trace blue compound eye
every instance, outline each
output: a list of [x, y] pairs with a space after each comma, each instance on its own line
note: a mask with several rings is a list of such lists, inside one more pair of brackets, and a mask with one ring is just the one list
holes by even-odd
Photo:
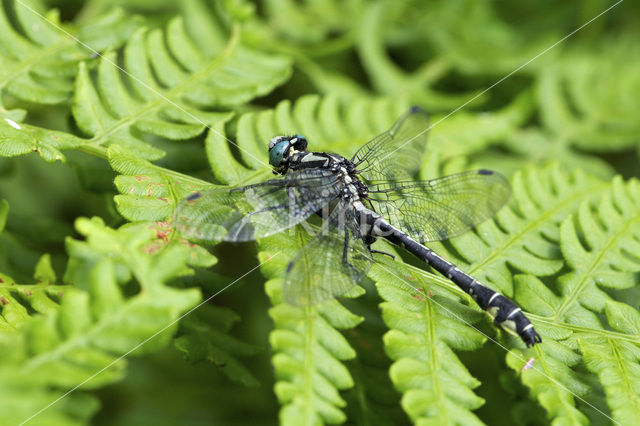
[[280, 166], [285, 158], [288, 157], [288, 152], [290, 148], [291, 144], [288, 140], [282, 140], [274, 145], [269, 154], [269, 161], [272, 166], [276, 167], [280, 167]]

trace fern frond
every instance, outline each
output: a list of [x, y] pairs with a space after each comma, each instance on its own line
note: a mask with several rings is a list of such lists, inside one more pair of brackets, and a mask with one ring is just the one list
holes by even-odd
[[[78, 63], [84, 60], [89, 60], [92, 52], [41, 18], [36, 13], [44, 15], [57, 26], [62, 26], [57, 12], [53, 11], [46, 12], [40, 9], [40, 2], [20, 1], [11, 0], [3, 3], [0, 9], [0, 117], [7, 117], [15, 121], [21, 121], [26, 113], [21, 110], [6, 111], [3, 107], [1, 94], [6, 93], [18, 99], [40, 104], [58, 104], [69, 101]], [[87, 25], [78, 29], [64, 28], [94, 50], [102, 51], [107, 47], [116, 48], [124, 42], [140, 24], [140, 18], [128, 15], [118, 8], [111, 11]], [[9, 18], [15, 16], [15, 21]]]
[[280, 423], [286, 425], [341, 423], [347, 419], [342, 410], [346, 404], [339, 391], [353, 386], [353, 380], [343, 361], [353, 358], [356, 353], [337, 329], [354, 328], [363, 319], [351, 313], [335, 300], [329, 301], [316, 306], [295, 307], [284, 302], [282, 295], [282, 278], [288, 262], [307, 239], [302, 230], [296, 228], [291, 235], [278, 235], [261, 240], [259, 247], [259, 257], [263, 262], [269, 259], [262, 267], [262, 271], [270, 280], [266, 283], [267, 291], [273, 305], [269, 312], [274, 322], [274, 328], [270, 336], [270, 342], [275, 354], [272, 359], [276, 378], [275, 392], [282, 407], [280, 413]]
[[19, 284], [11, 276], [0, 272], [0, 303], [2, 307], [2, 317], [0, 317], [0, 330], [16, 332], [24, 323], [30, 319], [32, 311], [44, 314], [53, 313], [60, 307], [57, 300], [74, 287], [67, 285], [56, 284], [56, 276], [51, 266], [49, 254], [45, 254], [39, 260], [34, 273], [34, 284]]
[[[70, 259], [64, 278], [64, 282], [75, 284], [65, 286], [63, 294], [47, 294], [56, 305], [45, 314], [23, 318], [19, 332], [0, 333], [0, 343], [3, 347], [3, 361], [1, 369], [0, 404], [5, 422], [15, 424], [25, 420], [64, 393], [80, 384], [84, 387], [95, 388], [120, 379], [124, 373], [125, 362], [118, 359], [122, 355], [149, 353], [164, 346], [175, 329], [174, 322], [180, 313], [195, 305], [201, 296], [195, 289], [180, 290], [167, 287], [166, 282], [188, 272], [186, 265], [190, 250], [186, 245], [171, 244], [158, 248], [154, 242], [157, 234], [144, 226], [128, 226], [116, 231], [108, 228], [100, 220], [79, 219], [76, 224], [77, 230], [86, 237], [86, 241], [66, 240]], [[65, 403], [53, 405], [38, 415], [38, 421], [49, 424], [55, 424], [63, 419], [69, 424], [83, 421], [98, 408], [95, 399], [76, 392]], [[36, 277], [43, 279], [55, 279], [46, 257], [36, 268]], [[140, 291], [127, 297], [120, 287], [133, 279], [140, 285]], [[2, 317], [8, 321], [11, 317], [15, 302], [2, 305]], [[79, 411], [77, 405], [81, 402], [87, 404]]]
[[[507, 356], [507, 362], [510, 367], [521, 374], [521, 381], [530, 388], [531, 395], [538, 400], [546, 410], [549, 418], [562, 424], [585, 425], [590, 423], [586, 415], [576, 407], [576, 397], [584, 399], [591, 389], [584, 381], [580, 379], [574, 370], [579, 364], [581, 360], [580, 354], [569, 346], [551, 339], [558, 337], [549, 332], [542, 345], [527, 353], [521, 350], [512, 350]], [[533, 357], [533, 364], [531, 368], [525, 370], [525, 364]], [[531, 285], [531, 288], [545, 288], [540, 281], [538, 286]]]
[[445, 256], [468, 273], [489, 286], [499, 290], [506, 295], [513, 296], [514, 292], [513, 276], [509, 268], [539, 276], [551, 276], [563, 267], [563, 260], [557, 246], [561, 221], [586, 198], [596, 196], [605, 188], [605, 184], [593, 179], [579, 170], [569, 174], [560, 169], [556, 164], [537, 169], [534, 168], [515, 174], [512, 180], [512, 200], [491, 220], [479, 225], [475, 232], [468, 232], [449, 241], [446, 245], [441, 243], [430, 243], [430, 247]]
[[[237, 29], [232, 33], [225, 47], [208, 55], [198, 47], [206, 41], [197, 39], [187, 31], [189, 23], [179, 17], [172, 20], [165, 31], [141, 29], [134, 34], [123, 49], [122, 74], [115, 65], [119, 63], [116, 52], [108, 52], [98, 66], [96, 88], [85, 65], [81, 66], [76, 82], [73, 107], [74, 118], [82, 131], [91, 137], [91, 144], [105, 146], [116, 143], [130, 149], [142, 158], [158, 160], [164, 153], [147, 141], [149, 137], [154, 136], [171, 140], [183, 140], [195, 137], [204, 132], [207, 126], [214, 126], [227, 120], [230, 114], [222, 112], [211, 112], [211, 108], [225, 108], [243, 103], [267, 93], [287, 79], [290, 73], [290, 61], [284, 57], [266, 54], [246, 47], [239, 43]], [[208, 40], [212, 46], [224, 40]], [[212, 17], [209, 25], [216, 25]]]
[[[468, 325], [481, 319], [480, 313], [444, 297], [447, 290], [429, 290], [423, 277], [415, 274], [408, 274], [399, 262], [390, 262], [385, 259], [374, 266], [370, 275], [375, 281], [379, 294], [386, 301], [382, 304], [383, 318], [390, 330], [384, 337], [385, 351], [394, 362], [390, 370], [391, 379], [398, 390], [403, 393], [402, 406], [415, 423], [462, 424], [483, 424], [471, 411], [483, 405], [483, 400], [471, 391], [481, 383], [470, 374], [452, 350], [471, 350], [480, 347], [484, 338]], [[461, 316], [467, 324], [460, 321]]]
[[66, 161], [66, 158], [62, 152], [64, 150], [76, 149], [84, 145], [86, 141], [69, 133], [50, 130], [35, 126], [16, 122], [9, 118], [0, 119], [0, 157], [14, 157], [34, 152], [38, 153], [45, 161], [51, 163], [57, 161]]
[[597, 337], [587, 336], [579, 340], [580, 349], [587, 367], [591, 372], [597, 374], [600, 382], [605, 390], [608, 405], [611, 409], [613, 418], [623, 424], [633, 424], [640, 416], [640, 344], [636, 343], [640, 340], [640, 314], [637, 309], [623, 303], [607, 301], [605, 307], [605, 312], [610, 326], [637, 339], [635, 344], [629, 341], [622, 341], [602, 336]]
[[604, 312], [606, 302], [613, 301], [613, 297], [601, 289], [627, 289], [636, 285], [637, 275], [640, 270], [640, 262], [634, 254], [638, 252], [640, 235], [640, 184], [635, 179], [625, 183], [619, 176], [613, 180], [611, 188], [596, 202], [588, 200], [582, 202], [576, 216], [569, 216], [563, 221], [560, 231], [560, 247], [570, 271], [562, 275], [558, 280], [558, 288], [563, 298], [562, 303], [553, 310], [553, 319], [600, 329], [601, 323], [595, 314]]
[[[569, 271], [556, 278], [557, 288], [560, 295], [556, 296], [536, 278], [530, 276], [520, 277], [516, 292], [523, 307], [545, 316], [541, 320], [541, 333], [560, 341], [542, 345], [535, 353], [535, 361], [541, 370], [523, 374], [523, 379], [551, 416], [563, 417], [575, 421], [586, 422], [584, 415], [576, 410], [573, 399], [567, 388], [584, 398], [590, 395], [588, 386], [570, 368], [580, 361], [579, 350], [588, 369], [597, 375], [604, 389], [613, 419], [623, 424], [633, 420], [640, 407], [640, 391], [633, 383], [633, 377], [637, 376], [637, 361], [640, 350], [640, 337], [637, 326], [638, 312], [634, 307], [615, 301], [613, 291], [637, 287], [637, 275], [640, 270], [640, 264], [636, 256], [640, 226], [640, 208], [637, 201], [640, 193], [640, 186], [635, 179], [626, 183], [616, 177], [600, 198], [583, 200], [575, 216], [571, 215], [561, 223], [559, 244]], [[521, 358], [511, 358], [510, 364], [514, 369], [521, 368], [523, 363]], [[600, 320], [604, 313], [610, 327], [622, 333], [615, 333], [606, 329]]]
[[[593, 379], [575, 370], [584, 361], [591, 371], [599, 375], [615, 419], [623, 423], [630, 418], [638, 403], [637, 390], [630, 381], [639, 349], [640, 336], [634, 327], [636, 315], [628, 305], [618, 304], [597, 286], [620, 290], [635, 286], [635, 277], [640, 268], [632, 253], [636, 251], [639, 184], [633, 180], [626, 184], [616, 177], [611, 187], [579, 172], [567, 173], [554, 166], [515, 174], [513, 181], [513, 200], [494, 219], [478, 226], [477, 230], [451, 240], [449, 244], [429, 244], [476, 278], [511, 295], [526, 309], [539, 315], [531, 315], [543, 339], [543, 343], [532, 350], [513, 349], [507, 358], [508, 364], [522, 375], [522, 381], [531, 388], [531, 393], [546, 409], [550, 418], [573, 424], [586, 424], [591, 419], [576, 405], [585, 401], [603, 410], [595, 400], [590, 385]], [[404, 365], [402, 355], [425, 362], [431, 369], [427, 376], [434, 381], [432, 360], [423, 353], [438, 342], [422, 343], [435, 332], [442, 332], [476, 322], [473, 310], [463, 311], [451, 301], [451, 292], [461, 294], [447, 280], [424, 275], [419, 269], [395, 262], [387, 266], [386, 262], [375, 267], [373, 275], [379, 292], [386, 302], [382, 305], [385, 323], [392, 329], [385, 338], [386, 351], [397, 362], [391, 370], [394, 383], [404, 394], [403, 405], [412, 418], [419, 418], [419, 410], [410, 411], [411, 377], [393, 376], [395, 365]], [[561, 296], [556, 296], [535, 276], [556, 276], [564, 265], [572, 269], [556, 279]], [[624, 331], [617, 334], [604, 329], [595, 313], [606, 313], [612, 328]], [[465, 333], [458, 330], [455, 341], [446, 343], [454, 348], [465, 349]], [[447, 395], [431, 393], [431, 408], [441, 406]], [[421, 350], [392, 353], [394, 347], [411, 347], [424, 344]], [[456, 325], [444, 324], [438, 315], [452, 317]], [[625, 404], [614, 402], [618, 392], [623, 392]], [[462, 405], [468, 415], [478, 405]], [[511, 268], [531, 275], [512, 275]], [[523, 368], [531, 356], [534, 367]], [[468, 381], [467, 392], [474, 387], [473, 381]], [[410, 364], [413, 372], [418, 371], [418, 364]], [[391, 340], [400, 332], [403, 339]], [[438, 349], [438, 355], [446, 354], [445, 349]], [[508, 344], [518, 345], [513, 337]], [[575, 221], [571, 213], [576, 211], [578, 215]]]
[[541, 117], [545, 126], [580, 149], [592, 151], [618, 151], [638, 146], [638, 133], [640, 129], [636, 115], [640, 109], [637, 97], [627, 96], [640, 88], [640, 80], [636, 71], [640, 65], [640, 55], [634, 48], [636, 36], [603, 37], [596, 49], [575, 48], [556, 63], [542, 70], [538, 82], [538, 95]]
[[181, 321], [179, 335], [174, 341], [176, 348], [183, 352], [188, 362], [195, 362], [206, 360], [219, 367], [220, 371], [230, 379], [251, 387], [259, 386], [259, 382], [247, 368], [237, 360], [237, 356], [249, 356], [257, 353], [258, 347], [250, 345], [239, 340], [228, 334], [233, 324], [240, 319], [237, 314], [227, 308], [209, 305], [204, 305]]
[[[119, 173], [114, 182], [121, 194], [114, 197], [117, 209], [122, 216], [133, 222], [139, 222], [143, 221], [154, 222], [163, 221], [170, 218], [177, 203], [194, 190], [199, 190], [212, 185], [207, 182], [171, 171], [153, 164], [146, 160], [141, 159], [126, 149], [117, 145], [109, 147], [107, 152], [110, 165], [114, 171]], [[164, 230], [170, 234], [170, 227]], [[207, 253], [205, 249], [201, 248], [203, 253]], [[211, 266], [205, 262], [203, 266]], [[164, 225], [162, 222], [157, 225]]]

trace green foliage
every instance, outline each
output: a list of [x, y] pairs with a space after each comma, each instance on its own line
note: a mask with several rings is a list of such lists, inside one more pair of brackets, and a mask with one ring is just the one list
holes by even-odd
[[[402, 406], [414, 423], [437, 422], [448, 424], [483, 424], [471, 411], [481, 406], [484, 401], [471, 391], [481, 383], [472, 376], [452, 351], [477, 349], [485, 339], [467, 324], [478, 322], [480, 318], [477, 312], [458, 304], [449, 302], [439, 294], [428, 290], [422, 277], [401, 272], [397, 264], [382, 261], [375, 269], [372, 275], [380, 295], [386, 301], [381, 305], [384, 320], [391, 330], [384, 337], [385, 351], [394, 362], [389, 372], [395, 387], [403, 393]], [[466, 324], [459, 320], [460, 316], [466, 317]]]
[[[117, 48], [129, 37], [140, 22], [139, 18], [127, 16], [122, 10], [113, 9], [89, 24], [76, 29], [64, 28], [65, 32], [70, 32], [71, 38], [58, 29], [64, 27], [56, 11], [45, 12], [40, 5], [11, 0], [4, 3], [0, 10], [0, 93], [5, 92], [19, 100], [42, 104], [59, 104], [68, 101], [71, 97], [73, 80], [79, 63], [90, 59], [92, 53], [88, 48], [101, 52], [107, 48]], [[7, 110], [7, 105], [0, 100], [0, 117], [7, 117], [20, 122], [24, 117], [26, 110]], [[38, 14], [45, 15], [50, 24], [43, 20]], [[83, 45], [76, 42], [75, 38], [79, 39]]]
[[[78, 127], [91, 138], [90, 144], [106, 146], [116, 143], [127, 148], [141, 157], [154, 160], [163, 156], [163, 152], [145, 140], [150, 135], [171, 140], [183, 140], [197, 137], [207, 128], [229, 118], [229, 114], [206, 111], [210, 108], [241, 104], [270, 91], [289, 76], [289, 61], [285, 58], [265, 54], [239, 45], [236, 30], [227, 38], [192, 39], [188, 32], [188, 27], [199, 23], [186, 22], [178, 16], [169, 23], [166, 31], [140, 29], [128, 41], [123, 52], [123, 64], [119, 67], [116, 52], [109, 52], [102, 57], [97, 72], [97, 88], [93, 84], [87, 69], [82, 65], [75, 85], [73, 112]], [[209, 48], [209, 56], [198, 48], [205, 43], [219, 48]], [[124, 79], [120, 72], [127, 74]], [[236, 75], [235, 80], [228, 75]]]
[[596, 49], [587, 50], [583, 47], [577, 47], [556, 63], [541, 72], [538, 88], [541, 117], [546, 127], [579, 148], [592, 151], [619, 151], [638, 146], [638, 126], [637, 117], [640, 106], [637, 97], [628, 95], [637, 92], [640, 88], [640, 77], [633, 71], [640, 63], [640, 55], [637, 50], [629, 47], [637, 41], [637, 34], [610, 36], [600, 42]]
[[[125, 227], [116, 231], [104, 226], [101, 220], [78, 219], [76, 228], [87, 240], [80, 241], [69, 238], [66, 243], [70, 257], [62, 285], [56, 285], [55, 275], [46, 256], [39, 262], [34, 275], [36, 284], [19, 284], [4, 275], [2, 355], [2, 406], [5, 422], [14, 423], [22, 422], [54, 400], [80, 384], [85, 388], [95, 388], [120, 379], [125, 373], [126, 361], [119, 359], [123, 355], [139, 355], [160, 349], [171, 339], [178, 315], [195, 305], [200, 297], [196, 289], [177, 290], [167, 286], [165, 282], [185, 273], [184, 263], [190, 251], [185, 245], [174, 244], [158, 249], [155, 241], [155, 232], [141, 225]], [[39, 421], [49, 424], [79, 424], [95, 412], [98, 406], [95, 399], [85, 394], [74, 394], [64, 403], [42, 413]], [[134, 294], [125, 294], [122, 287], [133, 281], [139, 288]], [[45, 315], [32, 315], [27, 308]]]
[[317, 306], [295, 307], [285, 303], [282, 297], [282, 278], [289, 260], [308, 238], [304, 238], [303, 231], [298, 231], [294, 236], [279, 235], [265, 239], [260, 246], [260, 258], [264, 262], [263, 271], [266, 276], [273, 279], [266, 282], [266, 290], [273, 304], [269, 313], [274, 322], [274, 329], [270, 335], [270, 343], [275, 353], [272, 359], [276, 378], [275, 393], [283, 407], [280, 412], [280, 422], [286, 425], [336, 423], [344, 422], [346, 417], [342, 409], [346, 404], [339, 391], [353, 387], [353, 380], [343, 361], [351, 359], [355, 356], [355, 351], [338, 330], [352, 328], [361, 322], [362, 318], [351, 313], [335, 300], [325, 302]]
[[[550, 46], [608, 7], [598, 2], [511, 4], [482, 1], [349, 0], [181, 1], [88, 2], [6, 0], [0, 3], [0, 276], [0, 409], [3, 424], [16, 424], [36, 414], [32, 422], [50, 425], [137, 423], [172, 424], [241, 423], [265, 413], [285, 424], [546, 424], [634, 424], [640, 414], [640, 197], [638, 143], [638, 6], [624, 2], [548, 51]], [[311, 150], [336, 152], [348, 157], [415, 103], [431, 114], [429, 145], [418, 176], [424, 179], [474, 168], [495, 168], [510, 177], [513, 199], [491, 220], [454, 239], [428, 245], [480, 281], [518, 301], [542, 335], [543, 343], [527, 350], [519, 339], [495, 328], [466, 293], [387, 244], [377, 242], [378, 249], [396, 254], [395, 260], [379, 255], [368, 277], [349, 297], [310, 307], [293, 307], [282, 300], [282, 277], [289, 261], [310, 238], [301, 227], [259, 241], [257, 256], [253, 245], [201, 247], [184, 240], [172, 230], [173, 209], [187, 194], [217, 185], [238, 185], [270, 178], [266, 143], [277, 134], [305, 134]], [[144, 380], [155, 392], [162, 382], [168, 399], [147, 399]], [[201, 370], [208, 373], [176, 390], [177, 378], [191, 378]], [[127, 358], [135, 356], [145, 374], [127, 370]]]

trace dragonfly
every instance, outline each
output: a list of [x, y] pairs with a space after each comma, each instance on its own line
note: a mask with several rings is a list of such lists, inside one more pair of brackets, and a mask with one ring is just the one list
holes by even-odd
[[541, 337], [520, 307], [507, 297], [489, 288], [425, 246], [429, 242], [445, 240], [460, 235], [493, 216], [509, 199], [511, 192], [507, 179], [497, 172], [484, 169], [465, 172], [428, 180], [415, 180], [424, 152], [429, 121], [427, 113], [419, 107], [413, 107], [394, 123], [390, 129], [362, 145], [350, 159], [332, 153], [307, 151], [308, 140], [302, 135], [276, 136], [269, 141], [269, 161], [276, 178], [253, 184], [235, 187], [220, 187], [191, 193], [177, 205], [174, 215], [174, 227], [187, 239], [201, 243], [242, 242], [268, 237], [299, 224], [307, 223], [313, 217], [321, 217], [322, 229], [294, 255], [286, 269], [283, 287], [283, 300], [295, 306], [314, 305], [335, 297], [347, 295], [366, 275], [373, 261], [373, 254], [388, 254], [371, 248], [379, 238], [403, 248], [449, 279], [465, 292], [506, 331], [518, 335], [529, 348], [541, 342]]

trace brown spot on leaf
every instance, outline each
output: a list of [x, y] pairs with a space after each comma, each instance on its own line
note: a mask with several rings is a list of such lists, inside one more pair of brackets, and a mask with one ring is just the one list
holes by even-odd
[[29, 290], [26, 290], [24, 294], [28, 297], [29, 297], [33, 295], [33, 292]]
[[164, 244], [167, 244], [168, 242], [168, 237], [171, 231], [169, 230], [164, 230], [156, 229], [156, 237], [162, 240]]
[[7, 299], [2, 296], [0, 296], [0, 304], [5, 305], [9, 304], [10, 303]]

